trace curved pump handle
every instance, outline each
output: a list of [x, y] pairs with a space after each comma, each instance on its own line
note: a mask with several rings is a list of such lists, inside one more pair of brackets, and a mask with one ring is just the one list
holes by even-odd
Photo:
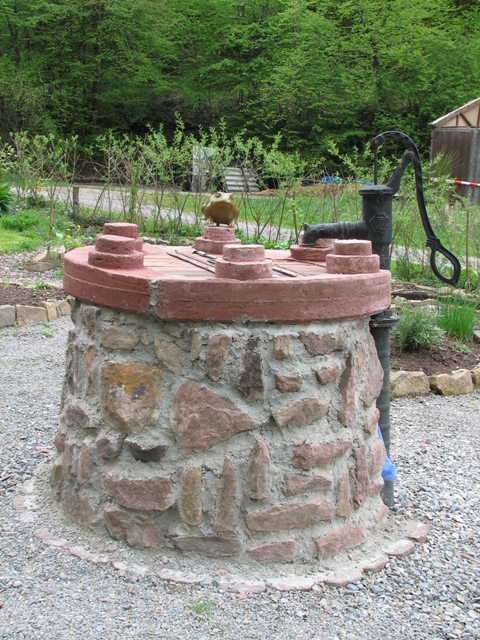
[[[397, 191], [399, 187], [399, 182], [408, 162], [413, 162], [415, 177], [417, 203], [425, 232], [427, 237], [426, 246], [431, 249], [430, 262], [433, 273], [443, 282], [456, 286], [460, 277], [461, 267], [459, 260], [449, 250], [444, 247], [432, 229], [428, 216], [425, 203], [423, 188], [422, 171], [420, 155], [414, 142], [404, 133], [397, 131], [387, 131], [376, 136], [370, 143], [374, 151], [374, 181], [377, 185], [377, 151], [379, 146], [386, 141], [393, 140], [402, 143], [406, 148], [401, 164], [397, 169], [387, 184]], [[436, 264], [436, 256], [437, 252], [446, 257], [453, 267], [452, 277], [447, 277], [441, 274]]]

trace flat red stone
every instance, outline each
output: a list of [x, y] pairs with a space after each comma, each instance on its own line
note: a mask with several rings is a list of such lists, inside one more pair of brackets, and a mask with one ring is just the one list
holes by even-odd
[[[273, 265], [293, 270], [300, 275], [292, 277], [273, 271], [273, 277], [246, 281], [213, 277], [212, 273], [199, 266], [187, 263], [171, 255], [177, 251], [202, 261], [190, 248], [160, 247], [144, 244], [144, 267], [122, 269], [88, 264], [88, 254], [92, 251], [92, 247], [82, 247], [68, 252], [65, 257], [64, 288], [70, 294], [78, 298], [115, 309], [139, 313], [146, 312], [153, 292], [158, 317], [166, 320], [191, 321], [211, 320], [216, 321], [249, 320], [299, 323], [370, 316], [387, 308], [390, 303], [391, 279], [390, 272], [382, 270], [375, 273], [349, 274], [326, 274], [324, 266], [299, 262], [290, 259], [290, 252], [277, 250], [266, 250], [266, 257]], [[156, 279], [156, 292], [150, 283]]]

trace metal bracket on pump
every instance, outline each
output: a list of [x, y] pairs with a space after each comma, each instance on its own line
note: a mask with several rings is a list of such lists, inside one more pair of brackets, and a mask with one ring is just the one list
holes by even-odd
[[[393, 198], [399, 188], [401, 179], [409, 164], [413, 163], [416, 187], [416, 196], [422, 222], [427, 238], [426, 246], [431, 249], [430, 264], [435, 275], [443, 282], [455, 286], [460, 276], [461, 266], [457, 258], [443, 246], [433, 231], [427, 214], [424, 197], [420, 156], [416, 145], [406, 134], [396, 131], [388, 131], [378, 135], [370, 141], [374, 152], [374, 185], [365, 185], [359, 192], [362, 197], [362, 220], [357, 222], [344, 222], [314, 225], [305, 224], [302, 245], [314, 246], [319, 238], [366, 239], [372, 241], [372, 250], [380, 256], [380, 269], [390, 269], [390, 247], [392, 239], [392, 214]], [[388, 455], [390, 454], [390, 329], [401, 320], [389, 308], [370, 318], [370, 328], [384, 373], [383, 387], [377, 401], [377, 407], [380, 413], [379, 425]], [[388, 182], [383, 185], [377, 185], [378, 171], [377, 148], [383, 143], [391, 140], [401, 143], [406, 149], [399, 165]], [[382, 495], [383, 502], [389, 507], [394, 507], [394, 482], [386, 479]], [[448, 276], [442, 273], [436, 263], [437, 253], [441, 253], [452, 264], [452, 273]]]

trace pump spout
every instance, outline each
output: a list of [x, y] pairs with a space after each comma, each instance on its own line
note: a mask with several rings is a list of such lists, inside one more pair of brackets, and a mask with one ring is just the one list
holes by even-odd
[[304, 224], [304, 232], [302, 242], [302, 246], [315, 246], [317, 240], [321, 238], [348, 239], [365, 239], [367, 236], [367, 226], [363, 220], [358, 222], [346, 222], [328, 223], [313, 225]]

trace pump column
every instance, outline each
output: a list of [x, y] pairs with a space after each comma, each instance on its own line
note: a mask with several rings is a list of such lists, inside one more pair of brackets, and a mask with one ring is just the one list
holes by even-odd
[[[363, 220], [366, 224], [367, 230], [367, 237], [372, 243], [372, 250], [380, 256], [380, 269], [390, 269], [390, 248], [392, 237], [392, 211], [393, 197], [396, 191], [387, 185], [369, 185], [362, 188], [359, 193], [362, 197], [362, 206]], [[390, 457], [391, 434], [390, 411], [390, 329], [401, 321], [390, 308], [371, 317], [370, 324], [370, 329], [375, 342], [378, 356], [384, 372], [384, 379], [381, 393], [377, 400], [377, 407], [380, 413], [379, 420], [379, 425], [388, 455]], [[390, 508], [394, 506], [394, 481], [386, 481], [382, 493], [383, 502]]]

